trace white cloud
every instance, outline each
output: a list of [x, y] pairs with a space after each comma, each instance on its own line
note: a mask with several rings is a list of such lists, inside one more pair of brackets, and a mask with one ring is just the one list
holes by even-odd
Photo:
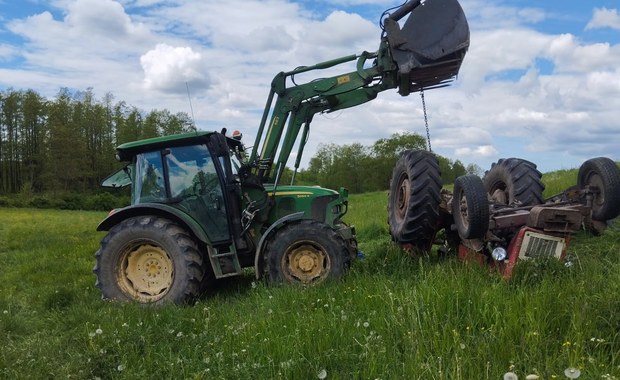
[[331, 3], [338, 6], [349, 5], [367, 5], [365, 4], [375, 5], [379, 4], [386, 7], [390, 7], [394, 6], [394, 2], [391, 0], [324, 0], [328, 3]]
[[460, 2], [467, 18], [471, 29], [475, 31], [478, 30], [490, 30], [498, 28], [512, 28], [526, 24], [534, 24], [542, 22], [547, 19], [547, 15], [544, 9], [524, 6], [513, 7], [500, 5], [500, 2], [491, 2], [484, 0], [464, 0]]
[[70, 28], [87, 36], [105, 36], [112, 39], [125, 38], [146, 33], [145, 27], [139, 23], [133, 23], [121, 4], [112, 0], [80, 0], [70, 3], [68, 9], [68, 13], [65, 22]]
[[294, 61], [300, 65], [310, 65], [320, 62], [352, 54], [358, 54], [366, 50], [373, 51], [377, 49], [379, 45], [380, 30], [378, 26], [356, 14], [339, 11], [331, 12], [324, 20], [311, 20], [304, 24], [299, 33], [298, 41], [294, 48]]
[[586, 90], [590, 91], [596, 91], [597, 93], [606, 97], [611, 96], [618, 96], [620, 93], [620, 70], [614, 70], [616, 71], [611, 71], [593, 72], [589, 73], [586, 80], [587, 84]]
[[508, 70], [519, 69], [526, 69], [532, 65], [535, 59], [543, 53], [549, 44], [553, 37], [531, 30], [523, 28], [496, 29], [473, 32], [471, 36], [471, 46], [465, 58], [460, 76], [466, 86], [479, 87], [486, 77]]
[[244, 35], [223, 33], [218, 34], [218, 40], [223, 41], [221, 44], [231, 48], [240, 49], [246, 52], [268, 52], [273, 53], [273, 51], [287, 51], [294, 45], [295, 39], [285, 31], [273, 26], [262, 26]]
[[74, 58], [90, 52], [95, 57], [117, 54], [121, 51], [132, 51], [136, 44], [145, 42], [151, 36], [148, 28], [142, 24], [133, 22], [118, 2], [110, 0], [80, 0], [69, 3], [64, 19], [56, 20], [51, 13], [47, 11], [26, 18], [10, 21], [7, 27], [10, 31], [23, 37], [27, 40], [27, 46], [44, 53], [56, 51], [70, 54]]
[[588, 72], [599, 69], [615, 69], [620, 58], [620, 45], [611, 46], [608, 42], [602, 43], [582, 44], [573, 34], [563, 34], [553, 38], [544, 55], [552, 59], [555, 64], [558, 71], [567, 71]]
[[209, 85], [208, 75], [204, 70], [205, 64], [202, 59], [200, 53], [195, 52], [189, 47], [173, 47], [166, 44], [159, 44], [153, 49], [141, 56], [140, 61], [144, 71], [144, 85], [147, 90], [157, 90], [179, 92], [184, 92], [186, 89], [186, 83], [192, 83], [192, 89], [201, 89]]
[[18, 55], [18, 49], [15, 47], [11, 45], [3, 43], [0, 43], [0, 61], [7, 60], [8, 60]]
[[490, 157], [496, 156], [499, 153], [496, 148], [491, 145], [483, 145], [477, 147], [474, 149], [468, 147], [460, 148], [455, 150], [455, 156], [471, 159], [471, 158]]
[[592, 18], [586, 26], [586, 30], [602, 28], [609, 28], [617, 30], [620, 30], [620, 16], [617, 9], [608, 9], [604, 7], [602, 8], [596, 8], [594, 9]]

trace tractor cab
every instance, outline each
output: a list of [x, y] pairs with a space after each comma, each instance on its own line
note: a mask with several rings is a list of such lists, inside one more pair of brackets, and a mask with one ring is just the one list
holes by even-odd
[[117, 149], [117, 159], [130, 161], [124, 167], [103, 181], [102, 186], [116, 188], [131, 185], [131, 205], [124, 209], [116, 211], [113, 215], [123, 210], [152, 208], [163, 212], [166, 208], [177, 215], [186, 215], [186, 223], [200, 226], [209, 243], [227, 242], [231, 240], [232, 234], [228, 209], [240, 201], [233, 192], [224, 189], [234, 190], [233, 176], [235, 169], [231, 162], [227, 146], [227, 138], [217, 132], [193, 132], [161, 138], [148, 139], [121, 145]]

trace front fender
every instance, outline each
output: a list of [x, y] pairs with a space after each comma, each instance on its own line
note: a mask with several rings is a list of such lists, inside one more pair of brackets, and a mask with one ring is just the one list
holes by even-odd
[[294, 220], [298, 220], [304, 218], [304, 212], [298, 212], [291, 214], [287, 215], [279, 219], [271, 225], [269, 227], [262, 236], [256, 249], [255, 254], [255, 275], [257, 279], [260, 279], [263, 273], [263, 251], [266, 240], [269, 236], [271, 232], [289, 222]]
[[185, 227], [189, 230], [201, 241], [207, 244], [211, 243], [205, 232], [197, 221], [184, 212], [167, 204], [155, 203], [144, 203], [113, 210], [97, 227], [97, 231], [109, 231], [112, 227], [126, 219], [139, 216], [148, 215], [155, 215], [161, 217], [167, 218]]

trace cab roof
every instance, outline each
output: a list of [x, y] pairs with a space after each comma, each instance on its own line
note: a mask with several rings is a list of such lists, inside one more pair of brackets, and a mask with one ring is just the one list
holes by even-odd
[[144, 152], [173, 147], [190, 145], [202, 143], [206, 143], [211, 135], [218, 132], [210, 131], [196, 131], [160, 137], [156, 137], [124, 143], [117, 147], [117, 153], [120, 161], [129, 161], [137, 154]]

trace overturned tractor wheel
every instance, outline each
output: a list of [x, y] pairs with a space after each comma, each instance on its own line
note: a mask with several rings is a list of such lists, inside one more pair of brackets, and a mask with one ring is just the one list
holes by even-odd
[[543, 192], [545, 187], [541, 180], [542, 174], [537, 169], [535, 164], [526, 160], [515, 158], [502, 159], [493, 164], [490, 170], [486, 172], [483, 181], [484, 186], [491, 199], [496, 203], [514, 206], [532, 206], [544, 203]]
[[393, 170], [388, 203], [388, 221], [390, 233], [393, 241], [404, 247], [412, 247], [424, 252], [430, 251], [438, 226], [439, 218], [440, 193], [442, 184], [438, 161], [432, 153], [425, 151], [405, 151], [398, 160]]
[[620, 170], [617, 166], [611, 159], [604, 157], [599, 157], [588, 160], [581, 165], [578, 174], [578, 185], [580, 189], [584, 189], [589, 188], [595, 192], [592, 204], [592, 220], [603, 221], [612, 219], [620, 215]]
[[489, 204], [484, 186], [481, 179], [477, 176], [473, 175], [467, 175], [456, 178], [454, 185], [454, 196], [452, 200], [452, 213], [459, 235], [463, 239], [477, 239], [482, 238], [486, 235], [489, 225]]

